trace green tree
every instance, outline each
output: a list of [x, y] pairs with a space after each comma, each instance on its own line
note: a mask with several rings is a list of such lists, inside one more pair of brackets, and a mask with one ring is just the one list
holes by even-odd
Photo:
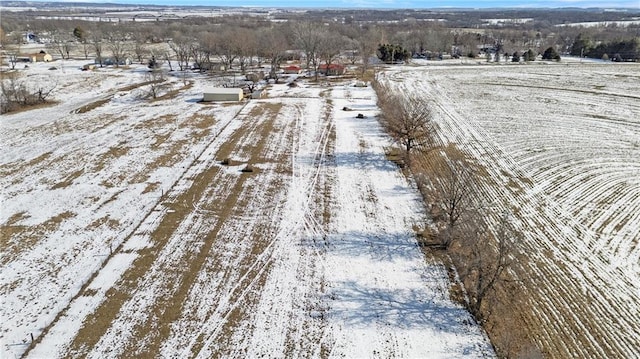
[[542, 56], [542, 59], [545, 60], [549, 60], [560, 61], [560, 56], [557, 52], [554, 47], [550, 47], [546, 49]]
[[515, 51], [512, 56], [512, 62], [520, 62], [520, 57], [521, 59], [520, 53], [517, 51]]
[[385, 44], [381, 44], [378, 48], [378, 58], [382, 61], [386, 63], [392, 63], [404, 61], [410, 57], [409, 51], [405, 49], [400, 45]]
[[81, 28], [79, 27], [75, 27], [73, 31], [73, 35], [78, 41], [83, 42], [86, 40], [86, 35], [85, 31]]
[[592, 42], [581, 33], [575, 38], [575, 39], [571, 48], [570, 53], [573, 56], [582, 56], [588, 53], [592, 47], [591, 43]]
[[533, 61], [535, 61], [536, 56], [537, 56], [535, 52], [531, 49], [530, 49], [524, 53], [522, 57], [523, 57], [524, 61], [528, 62]]

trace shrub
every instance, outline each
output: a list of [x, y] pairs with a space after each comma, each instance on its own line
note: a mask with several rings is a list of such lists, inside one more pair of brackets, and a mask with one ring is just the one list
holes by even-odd
[[543, 54], [542, 59], [545, 60], [549, 60], [560, 61], [560, 56], [557, 52], [554, 47], [548, 47]]
[[524, 61], [528, 62], [531, 61], [535, 61], [536, 56], [537, 56], [535, 52], [532, 50], [530, 49], [524, 53], [523, 56]]

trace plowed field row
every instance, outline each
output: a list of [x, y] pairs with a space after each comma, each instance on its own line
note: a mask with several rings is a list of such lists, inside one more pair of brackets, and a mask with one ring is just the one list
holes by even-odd
[[[634, 66], [533, 66], [433, 68], [395, 71], [385, 77], [390, 84], [433, 101], [442, 141], [455, 143], [487, 169], [489, 175], [480, 189], [486, 203], [493, 203], [511, 211], [524, 235], [524, 242], [517, 244], [526, 261], [518, 264], [515, 271], [526, 284], [530, 306], [523, 311], [524, 320], [548, 357], [633, 357], [640, 353], [640, 325], [637, 320], [640, 308], [640, 259], [637, 254], [640, 237], [640, 146], [640, 124], [635, 114], [640, 113], [639, 89]], [[616, 79], [615, 86], [629, 91], [623, 97], [599, 89], [599, 78], [592, 73], [606, 73], [607, 77]]]

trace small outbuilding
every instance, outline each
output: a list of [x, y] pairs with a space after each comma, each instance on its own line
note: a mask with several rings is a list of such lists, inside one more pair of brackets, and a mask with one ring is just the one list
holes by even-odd
[[50, 62], [53, 60], [52, 55], [51, 55], [47, 53], [43, 50], [42, 50], [38, 53], [36, 53], [28, 55], [29, 58], [31, 62]]
[[291, 65], [284, 68], [284, 73], [287, 74], [300, 74], [302, 71], [301, 67], [296, 65]]
[[203, 102], [226, 101], [242, 101], [244, 94], [243, 89], [239, 88], [208, 88], [203, 91]]
[[251, 93], [251, 99], [260, 99], [266, 97], [266, 91], [264, 90], [256, 90]]

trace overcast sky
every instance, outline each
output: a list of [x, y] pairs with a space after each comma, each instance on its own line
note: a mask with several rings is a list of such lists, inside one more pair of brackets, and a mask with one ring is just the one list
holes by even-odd
[[70, 1], [77, 2], [82, 1], [106, 3], [150, 4], [165, 5], [197, 5], [220, 6], [293, 7], [334, 8], [438, 8], [448, 7], [469, 8], [514, 7], [520, 8], [524, 7], [535, 8], [542, 7], [546, 8], [577, 7], [586, 8], [590, 7], [609, 8], [629, 8], [640, 9], [640, 0], [514, 0], [392, 0], [263, 0], [131, 0], [47, 0], [51, 1]]

